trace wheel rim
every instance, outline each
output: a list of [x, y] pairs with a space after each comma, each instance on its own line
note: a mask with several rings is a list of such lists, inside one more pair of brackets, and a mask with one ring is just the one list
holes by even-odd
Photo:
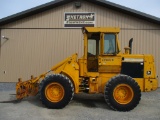
[[64, 96], [65, 92], [64, 94], [64, 89], [62, 85], [58, 83], [54, 82], [55, 83], [48, 84], [45, 89], [45, 95], [48, 100], [52, 102], [58, 102], [62, 100]]
[[120, 104], [126, 104], [130, 103], [133, 98], [134, 94], [132, 89], [129, 85], [125, 84], [121, 84], [117, 86], [116, 86], [113, 93], [114, 98], [116, 101], [117, 102]]

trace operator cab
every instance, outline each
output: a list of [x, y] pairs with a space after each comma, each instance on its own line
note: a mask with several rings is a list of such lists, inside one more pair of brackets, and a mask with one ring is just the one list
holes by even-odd
[[99, 72], [99, 62], [100, 57], [115, 56], [119, 53], [119, 48], [117, 40], [117, 34], [119, 33], [119, 29], [117, 28], [98, 28], [86, 27], [84, 31], [83, 31], [86, 36], [86, 42], [83, 42], [87, 44], [85, 45], [87, 48], [85, 51], [87, 59], [87, 68], [88, 72]]

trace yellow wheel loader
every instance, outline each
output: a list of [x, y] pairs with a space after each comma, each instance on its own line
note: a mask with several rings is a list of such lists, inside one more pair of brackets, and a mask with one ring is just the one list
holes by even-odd
[[106, 102], [111, 109], [118, 111], [129, 111], [133, 109], [138, 105], [141, 98], [141, 92], [156, 90], [158, 86], [158, 81], [156, 77], [156, 73], [155, 68], [154, 59], [152, 55], [144, 55], [131, 54], [132, 50], [132, 38], [129, 43], [129, 46], [125, 48], [125, 53], [121, 53], [119, 44], [118, 39], [119, 28], [112, 28], [90, 27], [86, 27], [81, 30], [84, 36], [84, 54], [81, 58], [77, 59], [77, 54], [74, 54], [51, 68], [48, 72], [44, 73], [37, 77], [31, 76], [30, 80], [22, 82], [22, 78], [19, 78], [19, 81], [16, 86], [16, 95], [17, 99], [22, 99], [29, 96], [34, 96], [40, 93], [40, 98], [42, 102], [46, 107], [55, 109], [59, 109], [64, 107], [71, 101], [75, 94], [84, 92], [90, 94], [102, 93]]

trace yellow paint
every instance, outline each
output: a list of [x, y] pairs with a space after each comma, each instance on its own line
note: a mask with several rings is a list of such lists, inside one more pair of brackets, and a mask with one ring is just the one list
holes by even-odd
[[[110, 79], [118, 74], [120, 74], [122, 66], [122, 62], [132, 62], [144, 64], [143, 78], [134, 78], [135, 81], [139, 84], [141, 91], [149, 91], [157, 89], [158, 85], [158, 81], [156, 77], [156, 73], [155, 69], [153, 56], [149, 55], [145, 55], [129, 54], [129, 48], [127, 48], [126, 53], [124, 54], [123, 55], [120, 51], [120, 46], [118, 40], [118, 34], [120, 30], [119, 28], [111, 28], [91, 27], [87, 27], [83, 29], [84, 39], [84, 54], [81, 58], [77, 59], [77, 54], [74, 54], [61, 62], [52, 67], [51, 70], [42, 74], [38, 77], [33, 77], [29, 80], [24, 82], [23, 83], [21, 79], [16, 85], [17, 99], [21, 99], [28, 96], [32, 95], [36, 95], [38, 92], [38, 85], [40, 81], [44, 79], [47, 74], [52, 71], [53, 71], [54, 74], [62, 74], [66, 76], [71, 80], [73, 84], [75, 89], [75, 93], [78, 93], [86, 90], [87, 88], [89, 93], [104, 93], [104, 88], [107, 83]], [[121, 104], [126, 104], [130, 102], [132, 100], [133, 96], [133, 92], [130, 86], [121, 84], [122, 85], [117, 86], [114, 91], [114, 96], [116, 101]], [[50, 101], [56, 102], [61, 100], [64, 95], [64, 90], [61, 85], [57, 83], [53, 83], [46, 88], [46, 95]], [[104, 47], [104, 37], [105, 33], [110, 33], [115, 34], [116, 38], [115, 39], [116, 50], [115, 54], [105, 54]], [[96, 48], [96, 50], [100, 50], [92, 57], [91, 56], [88, 60], [88, 34], [90, 34], [91, 33], [98, 33], [99, 37], [98, 42], [95, 42], [101, 45], [96, 45], [96, 47], [100, 47], [101, 48]], [[95, 69], [97, 68], [97, 71], [89, 71], [87, 67], [88, 64]], [[60, 91], [56, 90], [52, 91], [54, 93], [50, 93], [50, 92], [53, 86], [55, 86], [60, 89]], [[54, 98], [53, 94], [56, 94], [60, 97], [56, 98]], [[89, 64], [89, 60], [93, 62]], [[83, 85], [86, 84], [85, 86]]]
[[120, 104], [126, 104], [130, 103], [133, 98], [134, 94], [132, 89], [129, 85], [125, 84], [121, 84], [117, 86], [116, 86], [113, 92], [113, 94], [114, 100], [115, 100]]
[[109, 80], [113, 77], [117, 75], [117, 73], [102, 73], [100, 74], [98, 80], [99, 78], [98, 85], [99, 90], [98, 88], [99, 93], [104, 93], [104, 91], [106, 83], [108, 83]]
[[70, 78], [75, 88], [75, 93], [78, 93], [79, 91], [79, 83], [80, 85], [79, 80], [79, 66], [77, 62], [77, 54], [75, 54], [73, 55], [64, 61], [62, 65], [61, 63], [61, 66], [51, 68], [53, 69], [51, 70], [55, 73], [60, 73], [65, 75]]
[[[156, 73], [155, 69], [153, 56], [149, 55], [145, 55], [144, 58], [144, 66], [145, 64], [144, 69], [144, 77], [146, 78], [150, 78], [154, 79], [156, 75]], [[151, 71], [151, 74], [148, 73]]]
[[120, 73], [121, 67], [121, 57], [111, 56], [100, 56], [98, 61], [99, 67], [99, 72], [109, 72], [114, 73], [112, 72], [116, 73]]
[[61, 84], [54, 82], [56, 83], [51, 83], [46, 86], [45, 91], [45, 95], [47, 99], [51, 102], [58, 102], [62, 100], [64, 96], [65, 92], [63, 86]]
[[116, 28], [110, 27], [85, 27], [84, 29], [88, 32], [92, 33], [93, 32], [107, 33], [119, 33], [120, 32], [120, 28], [114, 27]]
[[89, 82], [90, 88], [89, 86], [90, 90], [89, 88], [89, 93], [98, 93], [98, 80], [96, 78], [92, 77], [90, 77]]
[[156, 90], [158, 87], [158, 80], [156, 79], [151, 79], [147, 78], [149, 79], [145, 79], [145, 83], [144, 88], [145, 86], [144, 91], [145, 91], [149, 92], [150, 91]]

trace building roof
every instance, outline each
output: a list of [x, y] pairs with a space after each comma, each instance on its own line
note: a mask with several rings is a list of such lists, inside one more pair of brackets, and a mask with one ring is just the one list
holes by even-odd
[[[20, 19], [36, 14], [53, 8], [56, 7], [69, 3], [70, 2], [77, 1], [79, 0], [56, 0], [51, 2], [32, 8], [21, 12], [4, 18], [0, 19], [0, 25], [4, 25]], [[160, 25], [160, 18], [144, 13], [136, 10], [125, 7], [108, 1], [102, 0], [87, 0], [87, 2], [91, 2], [91, 3], [99, 5], [104, 7], [109, 8], [113, 10], [121, 12], [138, 18], [143, 19], [150, 22], [155, 23]]]

